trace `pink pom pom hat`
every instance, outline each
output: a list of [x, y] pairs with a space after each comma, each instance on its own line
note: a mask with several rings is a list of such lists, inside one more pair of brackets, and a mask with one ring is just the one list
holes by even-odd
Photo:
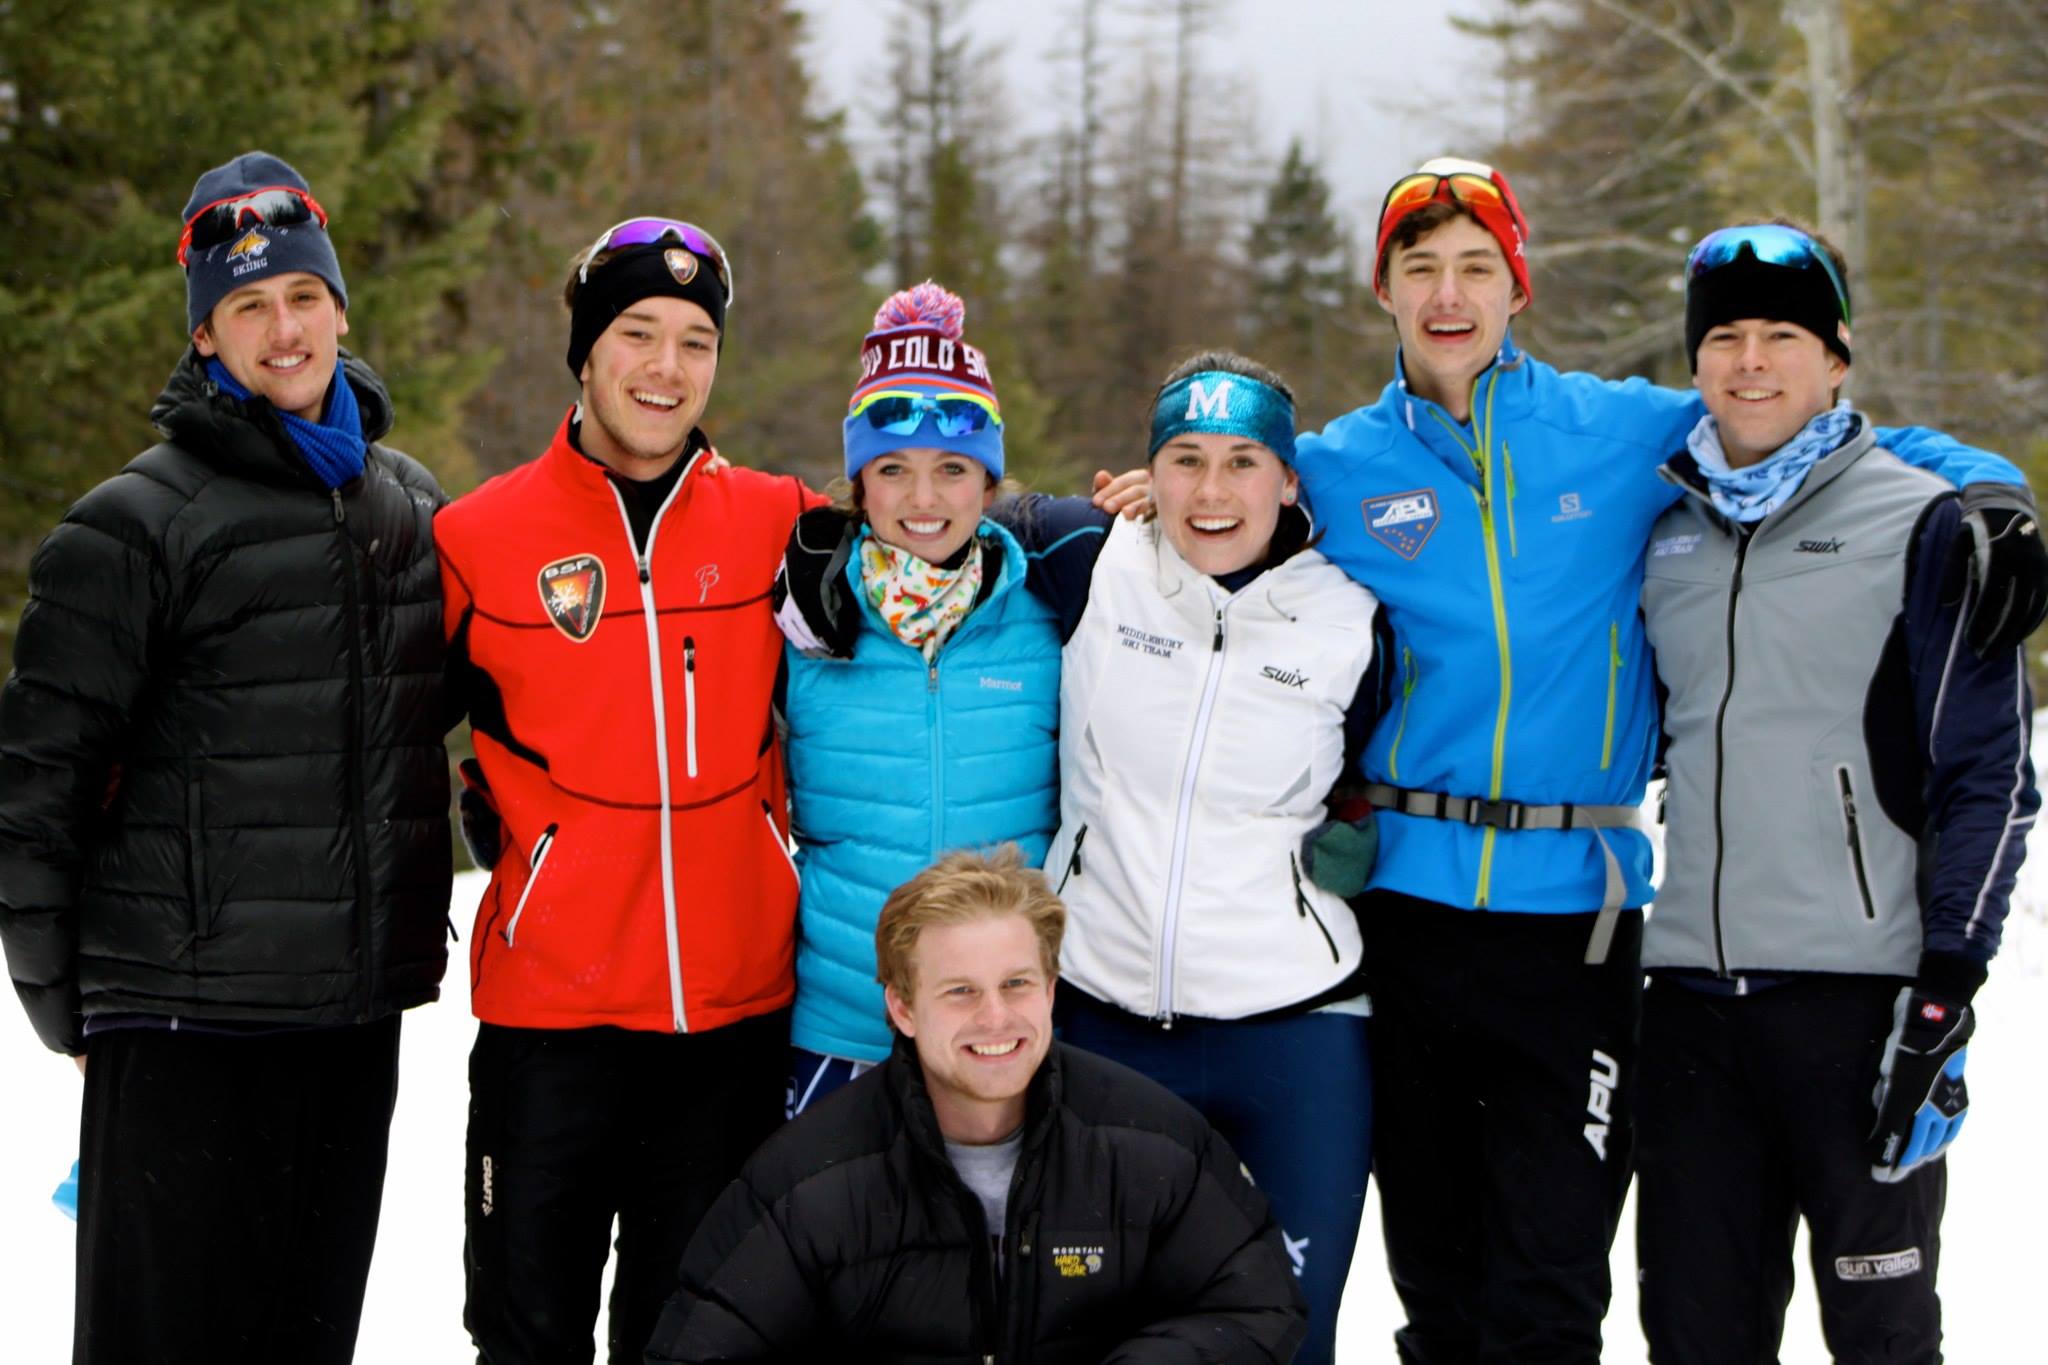
[[853, 480], [872, 459], [901, 448], [953, 449], [978, 461], [999, 479], [1003, 474], [1002, 425], [993, 382], [984, 352], [964, 340], [964, 302], [955, 294], [930, 280], [892, 295], [879, 308], [862, 346], [860, 379], [851, 396], [844, 432], [847, 476]]

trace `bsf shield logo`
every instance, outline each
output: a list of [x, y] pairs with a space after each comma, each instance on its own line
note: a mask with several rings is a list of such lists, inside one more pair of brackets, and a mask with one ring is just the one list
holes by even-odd
[[1363, 502], [1363, 516], [1368, 533], [1406, 559], [1412, 561], [1418, 556], [1440, 521], [1439, 505], [1434, 490], [1422, 489], [1370, 498]]
[[581, 643], [591, 636], [600, 621], [605, 591], [605, 573], [601, 561], [593, 555], [574, 555], [548, 564], [539, 572], [538, 585], [543, 605], [552, 623], [569, 639]]
[[688, 285], [699, 269], [699, 258], [692, 252], [677, 248], [669, 248], [663, 254], [664, 263], [678, 284]]

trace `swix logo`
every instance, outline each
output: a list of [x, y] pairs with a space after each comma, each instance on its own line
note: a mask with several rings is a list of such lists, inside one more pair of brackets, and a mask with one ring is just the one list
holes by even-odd
[[482, 1215], [489, 1216], [493, 1210], [493, 1163], [490, 1155], [484, 1155], [481, 1159], [481, 1190], [480, 1211]]
[[1272, 666], [1263, 666], [1260, 671], [1261, 676], [1286, 686], [1304, 690], [1309, 675], [1296, 670], [1285, 670]]
[[1295, 1277], [1300, 1278], [1304, 1273], [1306, 1261], [1306, 1254], [1311, 1238], [1305, 1237], [1298, 1239], [1292, 1237], [1282, 1228], [1283, 1240]]
[[1440, 521], [1440, 509], [1434, 490], [1423, 489], [1402, 492], [1364, 500], [1362, 506], [1367, 532], [1407, 560], [1415, 560]]
[[1217, 420], [1229, 420], [1231, 416], [1229, 402], [1233, 381], [1226, 380], [1219, 384], [1212, 394], [1207, 390], [1200, 379], [1191, 381], [1189, 392], [1189, 402], [1183, 420], [1192, 421], [1202, 418]]
[[1817, 554], [1839, 554], [1844, 544], [1842, 540], [1834, 538], [1827, 539], [1801, 539], [1795, 547], [1795, 552]]
[[1583, 1135], [1603, 1163], [1607, 1160], [1606, 1142], [1611, 1128], [1613, 1091], [1619, 1084], [1619, 1069], [1617, 1061], [1602, 1050], [1594, 1049], [1591, 1055], [1592, 1067], [1590, 1072], [1587, 1111], [1590, 1121], [1584, 1125]]
[[700, 605], [706, 601], [710, 589], [718, 583], [720, 577], [718, 566], [714, 563], [700, 566], [694, 575], [700, 589], [700, 593], [698, 601]]

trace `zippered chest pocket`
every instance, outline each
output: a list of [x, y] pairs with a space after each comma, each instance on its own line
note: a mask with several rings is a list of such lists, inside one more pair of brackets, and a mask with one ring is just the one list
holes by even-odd
[[1849, 871], [1853, 878], [1859, 903], [1866, 919], [1875, 921], [1876, 913], [1868, 876], [1854, 782], [1850, 767], [1839, 763], [1834, 770], [1846, 842]]

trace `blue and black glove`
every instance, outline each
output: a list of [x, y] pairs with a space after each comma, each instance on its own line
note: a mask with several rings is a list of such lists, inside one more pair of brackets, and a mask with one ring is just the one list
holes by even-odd
[[1964, 628], [1967, 641], [1979, 657], [1988, 658], [2021, 645], [2048, 613], [2048, 549], [2041, 541], [2037, 512], [2028, 489], [2007, 484], [1985, 483], [1964, 486], [1960, 494], [1963, 534], [1957, 537], [1956, 557], [1963, 559], [1974, 602]]
[[861, 521], [829, 506], [804, 511], [797, 519], [771, 590], [770, 604], [780, 630], [799, 652], [809, 657], [851, 659], [860, 628], [860, 608], [847, 586], [846, 571]]
[[1968, 1042], [1975, 1028], [1971, 1006], [1939, 999], [1917, 986], [1902, 987], [1894, 1003], [1893, 1026], [1883, 1051], [1874, 1097], [1877, 1118], [1870, 1142], [1873, 1179], [1887, 1184], [1904, 1180], [1919, 1166], [1943, 1156], [1960, 1131], [1968, 1110], [1968, 1092], [1963, 1078]]

